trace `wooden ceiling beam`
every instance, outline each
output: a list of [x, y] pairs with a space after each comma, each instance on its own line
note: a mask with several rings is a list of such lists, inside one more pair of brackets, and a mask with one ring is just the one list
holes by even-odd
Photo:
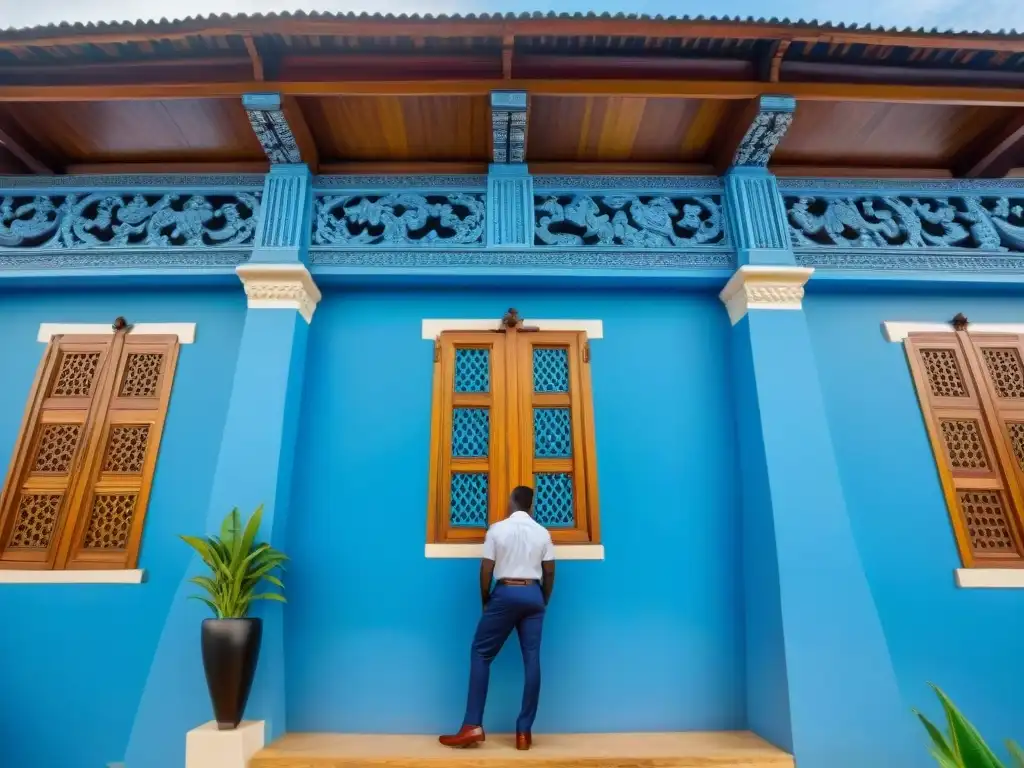
[[969, 145], [954, 159], [953, 166], [955, 175], [967, 178], [999, 178], [1004, 176], [1024, 159], [1024, 109], [1013, 114], [1009, 119], [989, 133], [977, 139], [975, 143]]
[[263, 61], [252, 35], [245, 35], [243, 38], [244, 44], [252, 65], [253, 71], [253, 79], [256, 81], [264, 81], [264, 68]]
[[[317, 97], [342, 96], [486, 96], [493, 90], [525, 90], [533, 96], [629, 96], [641, 98], [747, 100], [779, 92], [780, 84], [737, 81], [598, 79], [561, 80], [550, 79], [479, 79], [481, 80], [270, 82], [197, 82], [170, 84], [23, 86], [0, 85], [0, 102], [106, 101], [152, 99], [236, 98], [246, 94], [270, 89], [283, 95]], [[833, 83], [804, 83], [784, 82], [785, 93], [803, 101], [904, 103], [972, 106], [1024, 107], [1024, 89]]]

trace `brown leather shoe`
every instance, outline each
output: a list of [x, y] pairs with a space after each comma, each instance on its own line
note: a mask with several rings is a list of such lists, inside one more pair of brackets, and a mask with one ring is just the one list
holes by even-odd
[[516, 732], [516, 750], [529, 750], [532, 745], [532, 736], [531, 732]]
[[454, 748], [463, 748], [474, 747], [485, 741], [485, 734], [483, 728], [480, 726], [463, 725], [457, 734], [440, 736], [439, 741], [442, 745]]

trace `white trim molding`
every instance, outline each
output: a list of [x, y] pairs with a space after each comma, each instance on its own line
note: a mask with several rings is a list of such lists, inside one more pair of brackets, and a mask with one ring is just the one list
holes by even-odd
[[801, 310], [804, 293], [804, 286], [813, 272], [813, 268], [786, 266], [744, 265], [737, 269], [719, 295], [728, 312], [731, 323], [735, 325], [751, 310]]
[[1014, 568], [960, 568], [955, 571], [956, 585], [961, 588], [1024, 588], [1024, 569]]
[[[888, 342], [904, 342], [911, 333], [950, 333], [954, 331], [951, 323], [931, 322], [896, 321], [883, 321], [882, 326], [882, 332]], [[967, 330], [969, 334], [1024, 334], [1024, 323], [970, 323]]]
[[236, 266], [236, 273], [242, 282], [247, 298], [248, 307], [254, 309], [292, 309], [298, 311], [309, 324], [322, 295], [304, 264], [272, 264], [250, 263]]
[[[113, 335], [115, 331], [110, 323], [40, 323], [37, 340], [42, 343], [49, 343], [54, 336], [63, 335]], [[193, 344], [195, 339], [196, 323], [137, 323], [132, 326], [128, 333], [132, 335], [176, 335], [180, 344]]]
[[146, 579], [145, 569], [92, 570], [94, 569], [51, 570], [0, 569], [0, 585], [5, 584], [142, 584]]
[[[483, 544], [429, 544], [425, 544], [425, 557], [431, 559], [481, 559], [483, 552]], [[555, 545], [555, 561], [566, 561], [575, 560], [582, 561], [605, 560], [604, 546], [599, 544], [572, 544], [570, 545]]]
[[[483, 331], [498, 330], [501, 326], [500, 320], [492, 319], [422, 319], [422, 339], [433, 341], [444, 331]], [[603, 339], [603, 321], [599, 319], [531, 319], [522, 320], [523, 326], [534, 327], [542, 331], [558, 331], [585, 332], [588, 339]]]

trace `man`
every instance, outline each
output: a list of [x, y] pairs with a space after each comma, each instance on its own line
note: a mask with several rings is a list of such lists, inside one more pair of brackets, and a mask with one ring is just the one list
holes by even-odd
[[[523, 658], [525, 675], [522, 708], [516, 724], [516, 749], [528, 750], [532, 743], [531, 729], [536, 715], [541, 682], [540, 651], [543, 619], [554, 585], [554, 550], [550, 533], [532, 518], [533, 489], [519, 485], [511, 493], [507, 519], [494, 524], [486, 533], [480, 572], [480, 585], [483, 608], [471, 649], [471, 668], [467, 707], [463, 725], [457, 734], [440, 736], [442, 745], [458, 748], [475, 746], [486, 740], [482, 724], [488, 686], [490, 666], [513, 629], [517, 630]], [[498, 585], [491, 591], [492, 575]]]

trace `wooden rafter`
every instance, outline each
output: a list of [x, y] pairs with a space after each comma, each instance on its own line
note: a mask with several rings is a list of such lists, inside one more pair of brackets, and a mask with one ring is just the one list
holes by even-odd
[[252, 64], [253, 74], [254, 81], [264, 81], [264, 65], [254, 39], [252, 35], [246, 34], [243, 38], [244, 44]]

